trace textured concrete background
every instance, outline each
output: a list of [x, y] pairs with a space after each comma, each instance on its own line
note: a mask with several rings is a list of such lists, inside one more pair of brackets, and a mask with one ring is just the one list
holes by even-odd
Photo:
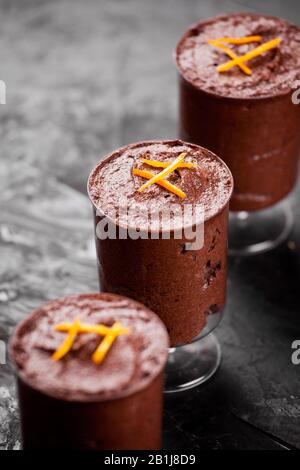
[[[0, 338], [6, 341], [16, 323], [41, 302], [70, 293], [98, 290], [92, 234], [91, 210], [85, 193], [86, 179], [92, 167], [105, 153], [131, 141], [156, 138], [174, 138], [177, 132], [177, 84], [172, 52], [178, 39], [189, 24], [199, 19], [226, 11], [253, 10], [282, 16], [300, 24], [299, 0], [208, 1], [192, 0], [102, 0], [2, 1], [0, 5], [0, 79], [7, 83], [7, 105], [0, 105]], [[166, 448], [207, 448], [262, 449], [300, 447], [300, 367], [293, 366], [290, 361], [292, 340], [300, 338], [300, 303], [299, 299], [300, 237], [298, 190], [294, 198], [296, 225], [289, 241], [275, 252], [250, 259], [234, 259], [230, 261], [228, 309], [218, 333], [223, 346], [223, 364], [216, 376], [205, 386], [166, 400], [164, 434]], [[12, 369], [9, 364], [0, 367], [0, 449], [20, 448], [19, 425]]]

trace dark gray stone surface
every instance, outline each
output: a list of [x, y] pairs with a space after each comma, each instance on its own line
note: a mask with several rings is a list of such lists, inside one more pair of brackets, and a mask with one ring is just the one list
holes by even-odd
[[[123, 144], [149, 138], [173, 138], [177, 132], [177, 101], [176, 74], [172, 55], [177, 39], [189, 24], [198, 19], [226, 11], [253, 10], [279, 15], [300, 23], [300, 9], [298, 0], [249, 1], [145, 0], [59, 0], [53, 1], [0, 1], [0, 35], [1, 79], [7, 83], [7, 105], [0, 105], [0, 338], [6, 342], [15, 324], [40, 303], [70, 293], [94, 291], [98, 288], [94, 256], [91, 211], [85, 192], [87, 174], [101, 155]], [[299, 189], [294, 195], [295, 228], [288, 242], [274, 252], [249, 259], [232, 259], [230, 263], [227, 313], [217, 332], [223, 347], [223, 362], [221, 368], [212, 380], [204, 386], [165, 400], [165, 448], [216, 449], [269, 449], [300, 448], [300, 368], [291, 364], [291, 342], [300, 338], [300, 307], [299, 294], [300, 256]], [[19, 424], [13, 376], [11, 365], [0, 365], [0, 449], [20, 448]]]

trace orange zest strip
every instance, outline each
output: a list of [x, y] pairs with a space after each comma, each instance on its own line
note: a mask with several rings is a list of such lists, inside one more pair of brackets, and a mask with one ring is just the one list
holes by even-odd
[[151, 185], [163, 179], [169, 174], [173, 172], [184, 159], [186, 155], [186, 153], [181, 153], [174, 161], [159, 173], [155, 175], [148, 181], [141, 186], [138, 190], [138, 192], [141, 192]]
[[94, 333], [104, 337], [104, 338], [95, 352], [92, 357], [93, 361], [97, 364], [100, 364], [104, 358], [116, 337], [123, 334], [129, 334], [129, 329], [122, 327], [121, 323], [116, 322], [111, 328], [100, 324], [97, 325], [81, 324], [78, 317], [76, 317], [73, 323], [62, 323], [54, 326], [55, 331], [67, 332], [68, 334], [65, 340], [52, 356], [53, 361], [57, 361], [63, 358], [71, 349], [78, 333]]
[[110, 333], [107, 334], [93, 354], [92, 357], [93, 362], [98, 365], [102, 362], [112, 345], [119, 333], [118, 332], [120, 329], [121, 325], [117, 322], [116, 321], [110, 330]]
[[[208, 40], [209, 44], [210, 44], [223, 50], [231, 59], [235, 59], [239, 57], [228, 47], [217, 40]], [[245, 74], [249, 75], [253, 74], [251, 70], [246, 64], [242, 63], [241, 64], [237, 64]]]
[[[169, 161], [165, 162], [164, 162], [153, 160], [142, 158], [141, 157], [141, 161], [146, 164], [153, 167], [160, 168], [167, 168], [172, 162]], [[197, 168], [198, 165], [195, 163], [183, 162], [178, 165], [178, 168], [185, 168], [192, 169]]]
[[[111, 328], [104, 325], [95, 325], [80, 323], [80, 326], [78, 332], [80, 334], [96, 334], [104, 336], [110, 333], [111, 332]], [[62, 323], [57, 325], [53, 328], [57, 331], [64, 332], [69, 332], [72, 325], [71, 323]], [[119, 327], [121, 328], [118, 330], [118, 334], [126, 334], [129, 332], [128, 328]]]
[[[175, 194], [179, 197], [183, 199], [186, 197], [186, 194], [179, 188], [165, 180], [160, 180], [155, 182], [155, 184], [159, 185], [171, 192]], [[145, 170], [133, 169], [133, 173], [134, 175], [142, 177], [149, 180], [155, 176], [150, 172]]]
[[64, 357], [71, 349], [80, 327], [79, 317], [76, 317], [73, 323], [72, 323], [67, 336], [63, 342], [60, 346], [54, 353], [52, 356], [52, 360], [54, 361], [58, 361]]
[[282, 40], [280, 38], [276, 38], [261, 45], [251, 51], [239, 57], [221, 65], [217, 67], [217, 71], [220, 72], [224, 72], [235, 66], [240, 64], [264, 53], [265, 52], [278, 46]]
[[255, 35], [251, 36], [246, 36], [238, 38], [228, 37], [223, 37], [212, 40], [208, 40], [208, 42], [212, 41], [223, 42], [231, 44], [235, 44], [239, 45], [240, 44], [246, 44], [254, 42], [259, 42], [262, 40], [262, 36], [258, 35]]

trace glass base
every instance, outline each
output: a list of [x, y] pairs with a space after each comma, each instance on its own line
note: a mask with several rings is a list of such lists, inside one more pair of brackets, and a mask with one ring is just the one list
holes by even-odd
[[190, 344], [169, 349], [169, 357], [165, 373], [165, 393], [172, 393], [190, 389], [203, 383], [213, 376], [220, 364], [221, 360], [221, 348], [215, 334], [211, 333]]
[[230, 212], [229, 221], [229, 255], [236, 256], [245, 256], [257, 254], [269, 251], [275, 248], [286, 240], [293, 226], [294, 219], [290, 205], [286, 202], [262, 210], [251, 212]]

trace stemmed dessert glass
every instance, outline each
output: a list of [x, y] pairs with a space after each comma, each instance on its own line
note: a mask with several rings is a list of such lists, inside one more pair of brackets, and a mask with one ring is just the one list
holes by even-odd
[[[95, 167], [89, 178], [88, 190], [94, 213], [95, 237], [100, 286], [100, 290], [130, 297], [144, 304], [160, 316], [169, 333], [171, 347], [165, 377], [165, 392], [170, 393], [185, 390], [205, 382], [215, 373], [221, 361], [221, 348], [213, 331], [220, 322], [226, 301], [228, 220], [229, 202], [233, 188], [232, 176], [226, 164], [210, 151], [201, 147], [178, 140], [168, 141], [151, 141], [131, 144], [110, 154]], [[187, 191], [187, 203], [176, 196], [171, 200], [167, 190], [159, 185], [141, 195], [138, 191], [141, 187], [143, 175], [149, 175], [144, 156], [146, 151], [152, 158], [147, 157], [146, 162], [165, 163], [172, 166], [182, 155], [189, 155], [188, 165], [197, 162], [195, 169], [178, 171], [179, 175], [174, 175], [173, 179], [164, 180], [164, 186], [176, 186], [177, 191]], [[128, 196], [125, 209], [133, 209], [132, 216], [129, 220], [111, 214], [111, 208], [119, 207], [119, 200], [123, 205], [124, 193]], [[101, 232], [107, 222], [112, 225], [111, 233], [114, 237], [106, 236], [108, 231]], [[172, 224], [164, 216], [164, 209], [173, 213]], [[138, 227], [138, 236], [132, 237], [127, 231]], [[148, 209], [154, 205], [155, 210], [148, 219]], [[186, 218], [183, 214], [187, 207], [192, 210]], [[155, 223], [149, 229], [148, 220]], [[178, 205], [181, 210], [176, 214], [175, 209]]]
[[235, 189], [230, 203], [229, 244], [229, 255], [253, 255], [274, 249], [288, 237], [293, 225], [293, 216], [289, 197], [297, 180], [300, 145], [300, 106], [295, 103], [293, 96], [300, 74], [297, 56], [299, 27], [279, 18], [248, 13], [226, 14], [199, 22], [187, 30], [177, 44], [175, 57], [179, 78], [180, 111], [179, 116], [180, 124], [179, 135], [183, 140], [201, 145], [213, 151], [226, 162], [233, 174]]

